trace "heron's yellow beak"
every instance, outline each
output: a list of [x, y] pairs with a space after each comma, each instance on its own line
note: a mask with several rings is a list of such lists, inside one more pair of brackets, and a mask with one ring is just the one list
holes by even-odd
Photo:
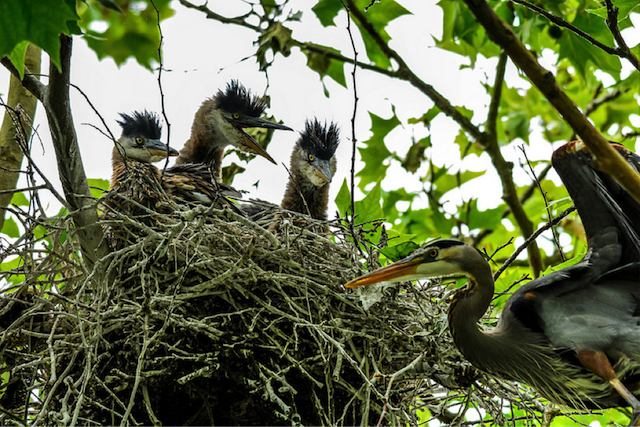
[[424, 276], [417, 274], [417, 267], [423, 262], [420, 256], [412, 256], [361, 276], [343, 285], [348, 288], [362, 287], [381, 282], [397, 282], [417, 279]]

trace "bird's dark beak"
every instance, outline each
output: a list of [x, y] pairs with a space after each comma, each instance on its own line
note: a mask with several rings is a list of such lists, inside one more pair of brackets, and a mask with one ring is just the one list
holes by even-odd
[[178, 156], [179, 152], [173, 148], [167, 146], [167, 144], [159, 140], [147, 140], [145, 146], [151, 155], [155, 158], [159, 158], [161, 160], [167, 157]]
[[241, 143], [243, 147], [237, 147], [244, 151], [259, 155], [267, 159], [274, 164], [278, 164], [266, 151], [253, 137], [240, 129], [243, 135], [244, 139]]
[[419, 256], [411, 256], [409, 257], [359, 277], [345, 284], [344, 287], [351, 288], [360, 287], [382, 282], [398, 282], [417, 279], [425, 276], [417, 274], [417, 268], [422, 262], [422, 258]]
[[263, 128], [285, 130], [294, 130], [286, 126], [256, 117], [246, 116], [235, 121], [234, 124], [242, 133], [244, 137], [243, 146], [237, 148], [240, 148], [244, 150], [261, 156], [276, 164], [277, 163], [266, 151], [263, 147], [259, 145], [255, 139], [241, 129], [245, 128], [256, 127]]
[[317, 159], [315, 164], [314, 165], [321, 175], [326, 181], [330, 183], [332, 180], [332, 176], [330, 168], [330, 160], [318, 159]]
[[256, 127], [263, 128], [282, 130], [286, 130], [293, 131], [290, 127], [264, 119], [256, 117], [247, 116], [242, 118], [235, 122], [237, 126], [244, 128]]

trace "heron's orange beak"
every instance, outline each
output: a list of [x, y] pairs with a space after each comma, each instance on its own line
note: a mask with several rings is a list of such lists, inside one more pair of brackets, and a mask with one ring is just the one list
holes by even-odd
[[422, 275], [418, 275], [417, 268], [423, 262], [420, 256], [411, 256], [382, 268], [359, 277], [345, 284], [344, 287], [351, 288], [360, 287], [382, 282], [397, 282], [409, 280], [414, 280], [424, 276]]

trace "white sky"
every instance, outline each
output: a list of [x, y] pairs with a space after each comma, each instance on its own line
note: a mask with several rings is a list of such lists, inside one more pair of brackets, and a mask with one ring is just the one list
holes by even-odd
[[[255, 93], [262, 94], [268, 82], [253, 58], [241, 61], [253, 54], [256, 35], [250, 30], [205, 19], [203, 14], [183, 7], [175, 1], [176, 14], [163, 22], [165, 71], [162, 78], [166, 109], [171, 126], [170, 145], [179, 150], [188, 138], [194, 114], [202, 102], [233, 79], [238, 79]], [[414, 71], [454, 104], [477, 111], [473, 121], [477, 124], [484, 120], [489, 99], [481, 83], [493, 81], [497, 59], [480, 59], [475, 70], [460, 69], [461, 57], [434, 47], [433, 37], [441, 38], [442, 11], [433, 0], [398, 0], [414, 14], [396, 19], [387, 29], [392, 38], [391, 47], [398, 51]], [[315, 117], [336, 121], [341, 129], [341, 144], [337, 152], [338, 170], [331, 188], [330, 218], [334, 216], [333, 200], [350, 169], [353, 96], [350, 64], [346, 65], [348, 90], [326, 77], [324, 81], [332, 97], [326, 98], [317, 74], [306, 67], [306, 56], [294, 47], [291, 55], [285, 59], [279, 53], [269, 71], [271, 108], [267, 111], [297, 131], [303, 129], [305, 119]], [[152, 73], [130, 60], [119, 69], [111, 59], [100, 61], [81, 38], [75, 37], [71, 81], [82, 88], [105, 119], [112, 132], [118, 137], [117, 113], [143, 109], [162, 112], [156, 73]], [[357, 138], [360, 143], [370, 137], [369, 111], [389, 119], [392, 103], [401, 121], [424, 114], [434, 104], [410, 84], [362, 70], [357, 70], [358, 112], [356, 124]], [[234, 187], [251, 192], [244, 198], [257, 197], [277, 203], [281, 201], [288, 175], [282, 163], [288, 166], [292, 147], [298, 136], [297, 132], [276, 131], [268, 153], [281, 164], [277, 166], [260, 157], [249, 164], [245, 173], [235, 177]], [[82, 97], [72, 88], [72, 108], [85, 168], [88, 178], [110, 178], [112, 143], [85, 122], [101, 127], [101, 123]], [[302, 23], [289, 23], [295, 39], [336, 47], [351, 58], [352, 50], [346, 27], [346, 12], [341, 12], [336, 20], [337, 27], [323, 28], [310, 9], [317, 2], [310, 0], [294, 0], [288, 3], [294, 9], [304, 11]], [[432, 148], [427, 151], [436, 165], [475, 170], [485, 169], [489, 159], [485, 153], [480, 159], [466, 159], [462, 164], [452, 144], [459, 127], [441, 114], [431, 125]], [[60, 189], [54, 152], [42, 108], [38, 106], [36, 118], [42, 143], [35, 141], [32, 155], [49, 178]], [[497, 175], [491, 167], [486, 176], [465, 187], [462, 198], [480, 197], [480, 208], [494, 207], [500, 202], [501, 188]], [[386, 190], [404, 187], [409, 191], [420, 191], [423, 185], [418, 178], [426, 172], [426, 164], [414, 176], [404, 170], [394, 161], [382, 186]], [[385, 141], [388, 149], [404, 157], [411, 144], [412, 137], [418, 140], [430, 133], [421, 124], [392, 131]], [[528, 153], [530, 160], [550, 159], [552, 147], [534, 137]], [[515, 143], [503, 149], [504, 156], [517, 164], [521, 155]], [[8, 89], [8, 72], [0, 67], [0, 91], [4, 100]], [[528, 83], [519, 78], [514, 67], [509, 65], [507, 80], [527, 88]], [[242, 2], [216, 2], [216, 6], [228, 4], [227, 16], [234, 16], [247, 11], [230, 8]], [[359, 60], [366, 61], [366, 52], [360, 38], [355, 35]], [[529, 184], [531, 178], [516, 169], [516, 180], [519, 185]], [[41, 72], [47, 73], [49, 63], [45, 58]], [[252, 185], [260, 180], [258, 191]], [[165, 124], [163, 134], [165, 141], [167, 133]]]

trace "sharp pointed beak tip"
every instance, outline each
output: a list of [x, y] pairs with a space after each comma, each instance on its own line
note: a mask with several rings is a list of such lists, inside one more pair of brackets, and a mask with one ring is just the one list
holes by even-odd
[[167, 147], [167, 144], [159, 140], [154, 140], [149, 142], [148, 150], [154, 155], [162, 158], [178, 156], [180, 152], [171, 147]]
[[322, 177], [324, 179], [329, 183], [333, 182], [332, 181], [332, 174], [330, 168], [330, 162], [328, 161], [323, 160], [321, 161], [317, 161], [319, 162], [315, 165], [317, 170]]
[[274, 164], [278, 164], [268, 153], [258, 142], [249, 135], [245, 133], [246, 137], [243, 146], [244, 144], [243, 150], [250, 152], [265, 158]]

